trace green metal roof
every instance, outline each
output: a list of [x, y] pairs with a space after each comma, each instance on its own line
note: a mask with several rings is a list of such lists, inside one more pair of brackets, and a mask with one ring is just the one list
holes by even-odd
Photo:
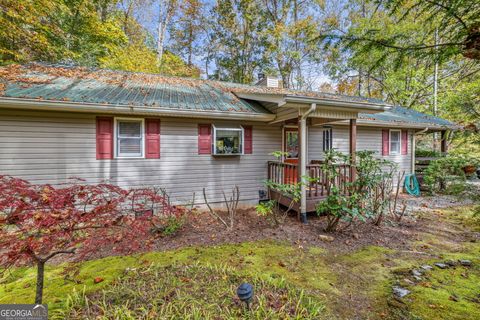
[[146, 106], [154, 108], [163, 108], [202, 111], [216, 111], [260, 114], [271, 113], [259, 104], [252, 102], [247, 102], [237, 97], [230, 91], [224, 90], [213, 82], [204, 80], [162, 76], [153, 74], [135, 73], [105, 70], [98, 70], [76, 67], [49, 66], [41, 64], [31, 64], [23, 66], [13, 65], [0, 69], [0, 80], [3, 84], [0, 96], [12, 98], [34, 99], [50, 101], [64, 101], [104, 105], [125, 106]]
[[[207, 80], [164, 76], [155, 74], [94, 69], [82, 67], [33, 63], [25, 65], [11, 65], [0, 68], [0, 96], [17, 99], [32, 99], [40, 101], [67, 102], [111, 106], [127, 106], [144, 107], [152, 110], [191, 111], [217, 112], [233, 113], [241, 115], [274, 115], [259, 103], [253, 100], [245, 100], [238, 97], [240, 93], [267, 95], [273, 95], [307, 97], [348, 102], [359, 102], [375, 104], [383, 107], [387, 104], [381, 100], [312, 91], [303, 91], [280, 88], [273, 88]], [[360, 114], [360, 119], [368, 121], [388, 122], [405, 125], [447, 127], [454, 128], [454, 124], [448, 121], [412, 110], [394, 106], [391, 110], [374, 114]]]
[[389, 123], [402, 125], [407, 127], [410, 125], [435, 128], [441, 127], [446, 128], [450, 128], [454, 129], [460, 127], [453, 123], [444, 119], [423, 113], [410, 109], [405, 108], [398, 106], [394, 106], [390, 110], [379, 113], [373, 114], [367, 114], [359, 113], [359, 119], [370, 121], [389, 122]]

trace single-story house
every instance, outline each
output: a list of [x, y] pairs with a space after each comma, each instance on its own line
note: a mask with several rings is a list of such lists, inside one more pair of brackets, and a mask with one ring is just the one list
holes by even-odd
[[[415, 133], [437, 131], [442, 133], [445, 148], [446, 132], [457, 127], [445, 120], [400, 107], [391, 106], [380, 100], [318, 92], [295, 91], [276, 87], [276, 81], [264, 81], [270, 86], [254, 86], [216, 81], [170, 77], [152, 74], [135, 73], [41, 64], [7, 66], [0, 69], [0, 173], [20, 177], [35, 183], [61, 183], [72, 177], [79, 177], [93, 183], [106, 180], [124, 187], [152, 185], [165, 187], [174, 202], [187, 203], [193, 200], [202, 204], [202, 190], [205, 186], [210, 203], [221, 203], [223, 199], [222, 191], [228, 192], [235, 185], [239, 187], [241, 203], [246, 204], [257, 204], [266, 179], [276, 179], [280, 176], [302, 176], [306, 174], [319, 174], [314, 161], [321, 160], [325, 151], [332, 148], [352, 154], [357, 150], [373, 150], [381, 157], [394, 161], [408, 174], [414, 170]], [[312, 209], [312, 204], [325, 196], [322, 190], [303, 187], [298, 210], [303, 213]], [[275, 150], [287, 152], [280, 165], [272, 155]]]

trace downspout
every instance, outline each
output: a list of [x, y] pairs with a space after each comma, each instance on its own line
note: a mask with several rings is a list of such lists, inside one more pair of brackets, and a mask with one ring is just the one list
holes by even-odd
[[416, 143], [416, 135], [419, 135], [424, 133], [428, 131], [429, 128], [428, 127], [420, 131], [416, 132], [412, 135], [412, 141], [411, 160], [411, 173], [414, 174], [415, 172], [415, 163], [416, 159], [415, 155]]
[[306, 176], [307, 154], [307, 143], [306, 139], [307, 131], [306, 120], [310, 114], [314, 112], [317, 106], [316, 103], [312, 103], [308, 111], [301, 115], [300, 122], [301, 131], [300, 144], [300, 175], [301, 179], [300, 190], [300, 210], [301, 220], [303, 223], [307, 223], [306, 208], [307, 208], [306, 189], [306, 182], [304, 178]]

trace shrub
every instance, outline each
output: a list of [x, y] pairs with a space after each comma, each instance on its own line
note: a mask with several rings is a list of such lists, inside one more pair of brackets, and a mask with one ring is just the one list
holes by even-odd
[[[447, 155], [449, 156], [431, 161], [424, 173], [424, 183], [432, 194], [446, 189], [447, 185], [452, 183], [459, 184], [464, 184], [466, 177], [464, 170], [464, 168], [471, 165], [477, 167], [480, 163], [478, 159], [463, 155]], [[456, 190], [460, 189], [457, 185]]]
[[173, 235], [177, 233], [183, 226], [184, 225], [184, 221], [183, 217], [171, 216], [173, 217], [168, 217], [165, 222], [165, 225], [161, 233], [165, 236]]
[[[378, 226], [383, 220], [385, 213], [389, 212], [395, 215], [396, 211], [398, 193], [394, 193], [395, 187], [399, 188], [399, 183], [402, 179], [403, 175], [397, 175], [397, 165], [390, 161], [382, 159], [374, 159], [373, 152], [367, 151], [363, 151], [357, 152], [355, 165], [356, 173], [356, 180], [347, 182], [348, 194], [339, 189], [335, 182], [338, 180], [340, 173], [337, 166], [342, 165], [351, 165], [351, 160], [349, 156], [333, 150], [325, 154], [324, 164], [322, 164], [321, 169], [325, 177], [329, 187], [327, 188], [328, 194], [326, 199], [318, 203], [316, 210], [318, 214], [327, 214], [327, 224], [326, 231], [330, 232], [335, 231], [340, 221], [344, 221], [350, 223], [357, 219], [363, 221], [371, 220]], [[397, 185], [393, 184], [396, 176], [398, 181]]]
[[34, 185], [24, 180], [8, 176], [0, 176], [0, 266], [5, 270], [12, 266], [37, 265], [37, 278], [35, 303], [42, 304], [45, 264], [53, 257], [66, 254], [84, 257], [91, 253], [97, 252], [99, 248], [105, 247], [119, 253], [129, 253], [150, 247], [156, 235], [153, 231], [161, 222], [164, 217], [175, 216], [177, 209], [169, 205], [168, 197], [157, 189], [146, 188], [131, 190], [126, 190], [114, 185], [106, 184], [84, 184], [80, 181], [74, 181], [70, 184], [61, 186], [43, 185]]

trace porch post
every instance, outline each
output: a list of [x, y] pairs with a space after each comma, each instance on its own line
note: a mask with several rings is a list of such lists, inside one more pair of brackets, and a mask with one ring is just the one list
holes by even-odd
[[303, 178], [306, 174], [306, 118], [299, 115], [298, 128], [298, 144], [299, 148], [298, 153], [298, 168], [297, 173], [298, 175], [297, 180], [300, 185], [300, 206], [299, 210], [300, 218], [303, 223], [307, 223], [306, 212], [306, 205], [307, 201], [306, 196], [306, 187], [304, 183]]
[[303, 180], [303, 177], [307, 175], [306, 169], [307, 163], [307, 119], [309, 115], [315, 112], [317, 105], [314, 103], [312, 103], [309, 109], [305, 112], [302, 111], [299, 118], [298, 125], [299, 134], [298, 135], [299, 140], [298, 165], [298, 180], [297, 180], [300, 184], [300, 218], [303, 223], [307, 223], [307, 198], [306, 181]]
[[441, 132], [441, 152], [442, 154], [446, 154], [448, 152], [447, 139], [447, 132], [448, 131], [444, 130], [442, 131]]
[[351, 159], [351, 163], [352, 165], [350, 173], [352, 183], [355, 180], [356, 176], [356, 170], [355, 166], [356, 162], [356, 154], [357, 132], [357, 126], [356, 119], [350, 119], [349, 134], [349, 145], [350, 143], [349, 150]]

